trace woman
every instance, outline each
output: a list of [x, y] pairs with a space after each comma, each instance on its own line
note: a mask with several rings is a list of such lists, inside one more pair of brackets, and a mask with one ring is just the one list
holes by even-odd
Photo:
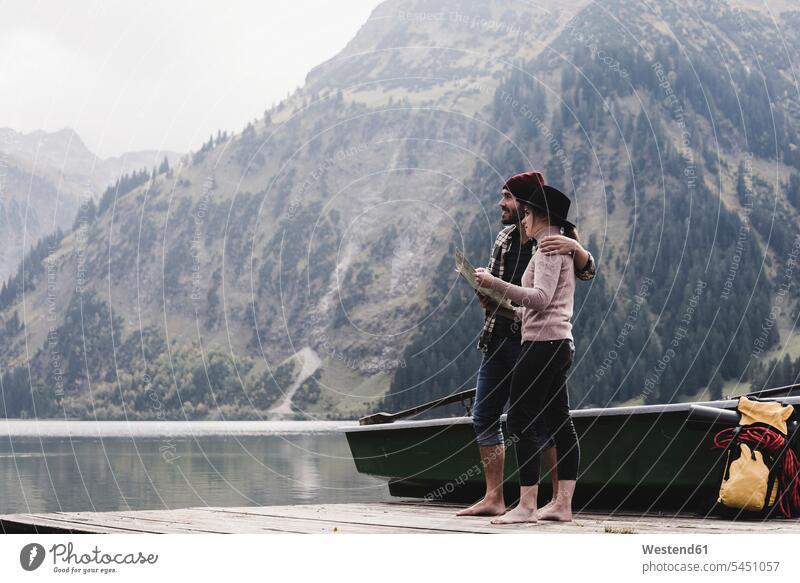
[[[556, 255], [534, 252], [519, 286], [503, 281], [482, 268], [475, 270], [480, 286], [499, 291], [519, 306], [512, 316], [522, 321], [522, 350], [512, 376], [508, 428], [516, 449], [521, 491], [519, 505], [491, 522], [498, 524], [534, 522], [538, 519], [568, 521], [572, 519], [571, 505], [576, 482], [579, 460], [577, 437], [569, 412], [566, 376], [574, 357], [574, 347], [571, 329], [575, 280], [573, 261], [569, 255]], [[570, 200], [558, 190], [546, 185], [513, 193], [525, 212], [521, 223], [527, 234], [537, 240], [565, 229], [566, 234], [575, 238], [575, 226], [567, 220]], [[547, 446], [548, 435], [554, 439], [557, 453], [558, 495], [552, 502], [537, 512], [537, 503], [541, 450]]]

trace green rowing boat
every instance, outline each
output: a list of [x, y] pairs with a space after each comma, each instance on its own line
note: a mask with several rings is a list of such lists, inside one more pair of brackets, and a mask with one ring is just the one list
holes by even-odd
[[[571, 412], [581, 447], [581, 466], [574, 503], [576, 508], [651, 511], [659, 510], [705, 512], [712, 508], [718, 494], [723, 464], [723, 453], [713, 447], [713, 437], [720, 430], [737, 424], [736, 399], [722, 401], [576, 410]], [[360, 425], [343, 428], [357, 469], [361, 473], [387, 479], [390, 495], [432, 500], [472, 502], [483, 496], [485, 483], [470, 416], [422, 420], [398, 420], [394, 418], [428, 411], [442, 405], [460, 401], [467, 402], [475, 395], [473, 390], [435, 401], [395, 415], [381, 413], [362, 419]], [[508, 443], [505, 469], [507, 501], [515, 500], [519, 493], [513, 443]], [[800, 396], [780, 398], [780, 402], [800, 406]], [[542, 496], [549, 496], [548, 479], [542, 479]], [[503, 416], [504, 435], [508, 434]]]

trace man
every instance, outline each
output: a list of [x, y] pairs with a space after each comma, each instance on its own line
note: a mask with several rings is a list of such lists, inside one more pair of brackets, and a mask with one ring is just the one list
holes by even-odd
[[[486, 493], [483, 499], [458, 513], [459, 516], [498, 516], [506, 511], [503, 489], [505, 449], [500, 420], [504, 408], [509, 397], [512, 373], [520, 352], [521, 340], [520, 324], [495, 313], [496, 305], [490, 303], [485, 296], [479, 295], [482, 307], [486, 310], [484, 326], [477, 347], [485, 353], [479, 369], [475, 404], [473, 410], [473, 425], [479, 446], [486, 484]], [[501, 223], [508, 226], [501, 230], [494, 243], [487, 269], [495, 276], [516, 285], [521, 285], [522, 275], [527, 267], [537, 242], [529, 238], [520, 225], [521, 217], [513, 191], [530, 189], [532, 181], [536, 186], [544, 184], [543, 176], [536, 171], [514, 175], [507, 180], [500, 193]], [[594, 278], [596, 272], [595, 261], [576, 239], [555, 235], [544, 238], [538, 245], [537, 252], [549, 254], [569, 254], [573, 256], [577, 279], [588, 280]], [[557, 495], [556, 452], [554, 447], [548, 447], [543, 456], [554, 485], [553, 500]]]

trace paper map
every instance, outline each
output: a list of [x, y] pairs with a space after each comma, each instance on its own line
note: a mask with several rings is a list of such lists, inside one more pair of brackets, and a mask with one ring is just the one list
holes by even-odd
[[475, 274], [475, 267], [471, 264], [460, 250], [456, 248], [455, 255], [456, 271], [463, 277], [472, 288], [488, 298], [500, 307], [513, 311], [514, 307], [507, 298], [504, 297], [501, 293], [494, 290], [480, 287]]

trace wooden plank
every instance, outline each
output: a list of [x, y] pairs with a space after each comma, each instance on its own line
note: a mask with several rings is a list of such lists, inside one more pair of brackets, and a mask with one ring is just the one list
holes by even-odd
[[761, 522], [733, 521], [712, 516], [672, 515], [645, 515], [633, 513], [579, 513], [571, 523], [540, 522], [536, 524], [492, 525], [490, 517], [457, 517], [456, 512], [463, 506], [439, 503], [394, 501], [378, 503], [325, 504], [258, 507], [203, 507], [144, 511], [31, 513], [0, 516], [0, 530], [102, 533], [458, 533], [545, 533], [549, 534], [590, 532], [595, 533], [715, 533], [748, 532], [800, 533], [800, 521], [778, 519]]
[[[612, 527], [617, 526], [621, 523], [627, 526], [670, 532], [676, 529], [703, 529], [710, 532], [800, 532], [800, 520], [776, 518], [764, 521], [736, 521], [712, 515], [700, 515], [685, 513], [676, 514], [674, 513], [644, 514], [640, 512], [616, 511], [608, 513], [593, 511], [577, 513], [574, 520], [586, 526], [586, 522]], [[382, 504], [386, 507], [406, 506], [408, 512], [427, 513], [455, 512], [464, 506], [444, 503], [416, 502], [409, 501], [393, 501]], [[435, 507], [428, 507], [431, 503]]]
[[[291, 530], [297, 532], [353, 531], [364, 532], [396, 532], [400, 530], [417, 531], [432, 533], [442, 529], [427, 524], [409, 525], [405, 528], [400, 525], [386, 524], [373, 520], [363, 520], [359, 518], [360, 513], [350, 511], [349, 518], [344, 520], [339, 516], [335, 516], [330, 513], [313, 513], [291, 512], [291, 507], [279, 507], [283, 511], [275, 512], [250, 512], [251, 508], [212, 508], [205, 507], [181, 510], [169, 511], [169, 520], [184, 518], [196, 525], [203, 524], [231, 532], [257, 532], [261, 530]], [[140, 513], [128, 513], [133, 517]]]
[[[193, 525], [204, 525], [204, 527], [231, 533], [285, 532], [308, 533], [341, 532], [379, 533], [396, 532], [398, 530], [375, 524], [349, 524], [334, 520], [320, 519], [306, 519], [302, 517], [261, 515], [249, 513], [235, 512], [220, 513], [205, 507], [169, 511], [169, 520], [188, 519]], [[421, 529], [428, 533], [434, 533], [435, 529]], [[134, 516], [138, 513], [128, 513]]]
[[0, 528], [4, 533], [11, 532], [65, 532], [103, 534], [118, 532], [123, 534], [132, 532], [124, 529], [89, 524], [85, 524], [57, 518], [50, 514], [39, 515], [35, 514], [15, 514], [0, 516]]
[[130, 532], [149, 533], [155, 532], [164, 533], [225, 533], [226, 529], [217, 529], [209, 528], [198, 520], [178, 520], [171, 511], [155, 511], [161, 514], [156, 516], [140, 515], [135, 512], [105, 512], [93, 513], [89, 512], [75, 513], [58, 513], [58, 518], [76, 525], [87, 525], [123, 529]]
[[310, 505], [278, 507], [232, 508], [216, 510], [270, 515], [316, 517], [346, 522], [369, 522], [400, 527], [417, 527], [426, 526], [442, 530], [462, 532], [508, 532], [515, 529], [546, 528], [548, 532], [604, 532], [608, 530], [633, 529], [639, 532], [669, 532], [682, 531], [705, 532], [800, 532], [800, 524], [796, 521], [775, 520], [767, 522], [736, 522], [713, 517], [707, 518], [686, 516], [678, 517], [648, 517], [589, 514], [577, 515], [573, 523], [559, 523], [543, 521], [535, 525], [503, 526], [491, 525], [489, 517], [455, 517], [454, 508], [397, 507], [390, 503], [382, 504]]
[[332, 522], [353, 527], [359, 525], [375, 525], [388, 528], [394, 531], [404, 530], [415, 531], [435, 531], [443, 533], [502, 533], [506, 527], [491, 525], [489, 518], [439, 518], [441, 517], [387, 512], [379, 510], [366, 511], [362, 509], [338, 508], [332, 507], [312, 507], [298, 506], [224, 509], [214, 507], [214, 511], [224, 514], [232, 513], [274, 518], [297, 519]]
[[[349, 505], [310, 505], [275, 507], [235, 508], [214, 508], [220, 512], [250, 513], [257, 515], [331, 520], [348, 524], [375, 524], [402, 529], [412, 528], [416, 529], [429, 528], [443, 532], [460, 533], [494, 533], [529, 532], [533, 528], [570, 531], [586, 528], [587, 524], [580, 520], [567, 524], [561, 523], [543, 522], [538, 525], [527, 524], [511, 525], [491, 525], [491, 517], [457, 517], [451, 508], [445, 509], [418, 509], [405, 508], [401, 510], [390, 506], [374, 505]], [[593, 530], [600, 532], [605, 531], [605, 526], [598, 524]]]
[[206, 507], [180, 510], [89, 513], [56, 513], [44, 515], [20, 515], [3, 517], [5, 530], [19, 531], [20, 524], [29, 528], [33, 532], [37, 526], [40, 530], [82, 533], [108, 533], [115, 532], [138, 533], [310, 533], [334, 533], [338, 532], [367, 533], [421, 532], [434, 534], [439, 530], [426, 528], [402, 529], [372, 524], [353, 524], [317, 519], [309, 520], [298, 517], [267, 516], [238, 513], [225, 513], [211, 512]]

